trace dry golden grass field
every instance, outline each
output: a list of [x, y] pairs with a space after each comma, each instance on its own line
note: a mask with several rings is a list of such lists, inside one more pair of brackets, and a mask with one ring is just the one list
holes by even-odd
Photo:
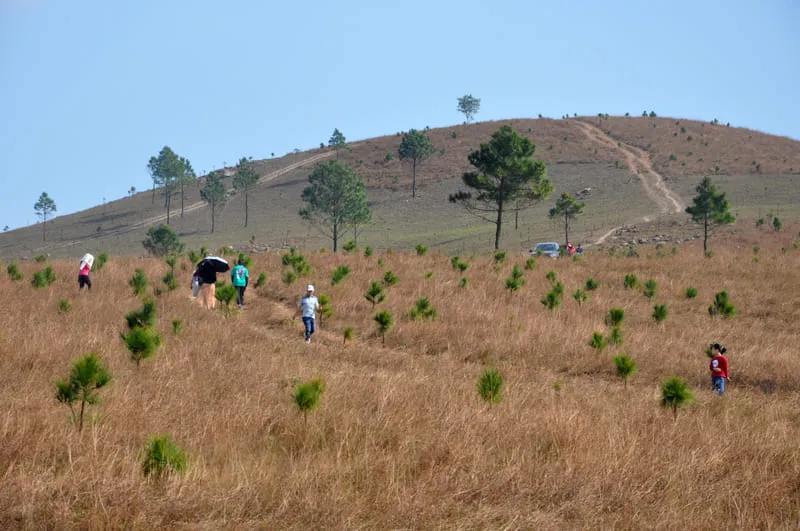
[[[118, 336], [125, 330], [124, 314], [142, 306], [127, 284], [136, 267], [145, 269], [153, 291], [168, 268], [162, 260], [113, 257], [93, 278], [92, 292], [77, 292], [77, 261], [51, 263], [59, 279], [48, 288], [35, 289], [29, 279], [46, 264], [22, 263], [23, 281], [0, 278], [0, 372], [5, 380], [0, 398], [0, 529], [68, 528], [185, 529], [610, 529], [796, 529], [800, 521], [800, 250], [794, 247], [800, 227], [785, 225], [783, 232], [710, 240], [715, 256], [705, 259], [699, 241], [672, 249], [639, 248], [639, 258], [590, 253], [578, 260], [538, 258], [520, 291], [510, 294], [504, 284], [514, 264], [522, 266], [527, 257], [513, 252], [498, 266], [489, 255], [462, 256], [470, 268], [462, 275], [439, 253], [330, 254], [302, 250], [314, 270], [289, 287], [282, 282], [280, 253], [253, 256], [252, 277], [267, 273], [266, 286], [248, 289], [246, 309], [228, 316], [202, 309], [189, 298], [189, 270], [178, 266], [179, 288], [156, 297], [162, 346], [137, 369]], [[108, 365], [114, 380], [99, 391], [101, 402], [89, 408], [82, 433], [70, 419], [69, 409], [56, 400], [55, 380], [68, 376], [72, 362], [87, 352], [96, 352]], [[160, 478], [146, 478], [142, 471], [143, 450], [150, 436], [168, 433], [187, 455], [187, 470]], [[293, 306], [309, 281], [330, 298], [334, 314], [306, 346]], [[727, 345], [732, 377], [724, 398], [711, 394], [705, 347], [712, 341]], [[594, 331], [608, 333], [603, 317], [612, 306], [625, 309], [623, 344], [598, 352], [587, 344]], [[674, 415], [661, 406], [661, 384], [672, 375], [685, 379], [697, 399]], [[326, 386], [318, 409], [304, 418], [291, 399], [296, 383], [320, 377]], [[500, 403], [486, 404], [479, 398], [475, 383], [485, 368], [498, 368], [505, 380]], [[374, 311], [363, 295], [368, 287], [390, 270], [400, 279]], [[739, 315], [725, 320], [707, 315], [713, 294], [726, 289]], [[539, 302], [551, 286], [545, 274], [552, 269], [566, 290], [560, 310], [550, 311]], [[638, 364], [639, 372], [623, 387], [611, 358], [624, 351]], [[436, 321], [411, 321], [406, 315], [419, 297], [428, 297], [439, 313]], [[624, 275], [658, 283], [654, 299], [622, 286]], [[371, 316], [385, 308], [396, 320], [382, 345]], [[580, 307], [571, 294], [591, 277], [600, 285]], [[352, 268], [346, 280], [331, 286], [331, 271], [343, 263]], [[667, 304], [669, 319], [657, 325], [650, 316], [655, 304]], [[174, 336], [170, 320], [182, 318], [184, 331]], [[343, 344], [344, 327], [353, 327], [355, 339]], [[59, 300], [68, 299], [73, 309], [60, 313]], [[697, 288], [697, 298], [684, 297], [688, 286]]]

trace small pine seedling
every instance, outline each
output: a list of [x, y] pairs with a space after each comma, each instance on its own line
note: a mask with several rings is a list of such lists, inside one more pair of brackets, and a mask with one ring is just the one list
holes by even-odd
[[627, 386], [627, 381], [636, 373], [638, 368], [636, 364], [628, 355], [623, 353], [613, 358], [617, 373], [622, 380], [624, 385]]
[[155, 331], [148, 328], [135, 327], [126, 335], [121, 333], [121, 337], [126, 347], [129, 351], [131, 361], [135, 362], [138, 369], [142, 360], [150, 358], [155, 352], [160, 345], [161, 341], [160, 337]]
[[556, 279], [556, 275], [555, 271], [551, 270], [549, 270], [546, 274], [546, 279], [552, 283], [555, 283]]
[[182, 319], [176, 318], [171, 321], [172, 326], [173, 334], [177, 336], [178, 335], [182, 332], [183, 327], [182, 323]]
[[546, 308], [550, 310], [554, 310], [559, 308], [561, 304], [561, 298], [557, 292], [553, 291], [549, 291], [540, 301]]
[[411, 320], [435, 320], [437, 316], [437, 311], [432, 305], [427, 297], [421, 297], [415, 301], [414, 307], [410, 310], [408, 315]]
[[144, 294], [147, 288], [148, 282], [146, 275], [142, 269], [136, 269], [133, 277], [130, 278], [128, 284], [133, 290], [134, 296], [140, 296]]
[[692, 401], [694, 397], [686, 383], [678, 377], [670, 377], [662, 386], [662, 398], [661, 402], [662, 406], [671, 408], [675, 419], [677, 419], [677, 410]]
[[615, 326], [611, 328], [610, 333], [608, 337], [608, 342], [614, 345], [618, 346], [622, 344], [624, 340], [624, 334], [620, 326]]
[[659, 304], [654, 306], [654, 310], [652, 316], [656, 323], [661, 323], [665, 321], [668, 316], [668, 312], [666, 304]]
[[372, 256], [373, 256], [374, 253], [372, 247], [368, 246], [367, 245], [364, 249], [364, 256], [368, 258]]
[[695, 298], [698, 294], [698, 292], [696, 288], [692, 287], [687, 287], [686, 290], [685, 294], [686, 298], [690, 299]]
[[638, 287], [639, 283], [636, 274], [626, 274], [624, 278], [624, 285], [625, 289], [634, 289]]
[[289, 269], [282, 271], [281, 276], [282, 281], [287, 285], [292, 285], [297, 281], [298, 277], [297, 273], [293, 269]]
[[573, 294], [573, 297], [576, 302], [581, 306], [583, 302], [587, 301], [589, 297], [587, 293], [581, 289], [577, 289]]
[[611, 308], [605, 318], [605, 325], [613, 327], [621, 326], [622, 322], [623, 322], [625, 313], [624, 309], [618, 308]]
[[237, 292], [232, 284], [223, 283], [217, 285], [216, 289], [215, 298], [223, 304], [223, 314], [230, 315], [231, 311], [230, 305], [237, 296]]
[[525, 270], [532, 270], [536, 268], [536, 259], [532, 257], [530, 257], [526, 259], [526, 261], [524, 267]]
[[384, 301], [385, 299], [385, 294], [383, 288], [380, 283], [376, 282], [372, 282], [369, 288], [365, 294], [365, 299], [371, 303], [374, 310], [375, 305]]
[[342, 248], [344, 252], [348, 253], [354, 251], [357, 247], [355, 241], [349, 240], [351, 241], [346, 242], [344, 246]]
[[497, 369], [487, 368], [479, 377], [477, 383], [477, 391], [482, 400], [488, 404], [499, 403], [502, 399], [502, 389], [504, 381], [502, 374]]
[[468, 286], [468, 280], [466, 277], [462, 277], [460, 280], [459, 285], [460, 288], [462, 288], [466, 289]]
[[182, 449], [167, 435], [153, 437], [149, 439], [143, 452], [144, 456], [142, 466], [142, 470], [145, 477], [152, 477], [161, 478], [172, 472], [181, 472], [185, 470], [186, 466], [186, 456]]
[[343, 345], [346, 345], [347, 341], [352, 341], [354, 334], [353, 328], [348, 326], [344, 328], [343, 333]]
[[419, 243], [415, 246], [415, 250], [418, 256], [424, 256], [428, 251], [428, 247], [420, 243]]
[[320, 321], [321, 322], [323, 317], [327, 319], [333, 316], [333, 310], [331, 304], [330, 297], [326, 294], [320, 294], [318, 298]]
[[715, 295], [714, 301], [708, 308], [708, 312], [711, 317], [718, 316], [726, 318], [734, 317], [737, 313], [736, 308], [728, 301], [728, 293], [725, 291], [721, 291]]
[[600, 332], [594, 331], [591, 339], [588, 344], [593, 348], [601, 352], [607, 347], [607, 343], [605, 338]]
[[255, 288], [259, 288], [265, 285], [267, 281], [267, 277], [266, 273], [262, 272], [258, 275], [258, 276], [257, 280], [255, 284]]
[[349, 266], [345, 265], [340, 265], [334, 269], [331, 275], [331, 284], [335, 285], [341, 282], [349, 275], [350, 271]]
[[382, 340], [382, 344], [385, 344], [385, 338], [386, 334], [390, 331], [394, 323], [394, 319], [392, 314], [386, 310], [382, 310], [374, 315], [373, 319], [376, 323], [378, 327], [378, 331], [381, 336]]
[[525, 284], [526, 280], [524, 274], [520, 268], [515, 264], [512, 270], [511, 275], [505, 282], [505, 286], [511, 295], [516, 291], [520, 289]]
[[644, 287], [643, 293], [647, 298], [652, 299], [656, 295], [657, 289], [657, 284], [655, 280], [650, 279], [645, 282]]
[[391, 286], [395, 285], [398, 281], [398, 276], [394, 275], [392, 271], [386, 271], [383, 276], [382, 281], [385, 286]]
[[59, 312], [62, 313], [67, 313], [71, 310], [72, 306], [68, 299], [60, 299], [59, 302]]
[[315, 410], [319, 405], [321, 397], [324, 391], [324, 383], [322, 379], [315, 379], [307, 382], [298, 384], [292, 397], [295, 404], [298, 409], [303, 415], [306, 422], [308, 413]]
[[143, 305], [142, 309], [137, 311], [135, 310], [125, 314], [125, 319], [129, 329], [133, 329], [139, 327], [151, 327], [155, 325], [156, 319], [156, 306], [154, 300], [145, 298], [143, 301]]
[[16, 281], [22, 280], [24, 278], [22, 273], [19, 270], [17, 264], [11, 262], [7, 267], [7, 273], [10, 279]]
[[493, 262], [497, 265], [501, 264], [502, 263], [506, 261], [507, 255], [505, 251], [495, 251], [493, 255]]
[[[79, 431], [82, 431], [85, 406], [96, 404], [100, 401], [96, 391], [108, 384], [112, 377], [107, 367], [95, 353], [89, 353], [74, 363], [69, 376], [56, 382], [56, 397], [59, 402], [69, 406], [73, 420], [79, 420]], [[73, 405], [76, 401], [80, 403], [80, 411], [76, 413]]]
[[585, 287], [587, 291], [592, 291], [596, 290], [599, 286], [599, 282], [591, 278], [588, 278], [586, 282]]

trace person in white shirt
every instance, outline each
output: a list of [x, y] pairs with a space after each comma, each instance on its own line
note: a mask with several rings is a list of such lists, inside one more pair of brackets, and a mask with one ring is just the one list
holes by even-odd
[[305, 328], [305, 343], [311, 343], [311, 337], [314, 333], [316, 328], [315, 323], [316, 312], [319, 308], [318, 300], [314, 293], [314, 285], [307, 285], [307, 293], [300, 299], [297, 310], [292, 319], [296, 319], [297, 315], [301, 312], [303, 321]]

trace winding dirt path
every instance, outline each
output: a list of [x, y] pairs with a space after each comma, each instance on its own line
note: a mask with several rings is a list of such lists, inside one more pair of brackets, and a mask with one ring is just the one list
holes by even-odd
[[[686, 206], [682, 199], [667, 186], [664, 179], [653, 167], [646, 152], [638, 148], [617, 141], [593, 124], [577, 120], [576, 123], [589, 140], [605, 146], [620, 153], [630, 170], [636, 174], [640, 181], [646, 194], [658, 207], [659, 214], [680, 213], [684, 211]], [[593, 245], [600, 245], [621, 227], [615, 227], [600, 237]], [[643, 216], [642, 221], [650, 221], [650, 216]]]
[[[333, 150], [315, 155], [306, 159], [293, 163], [263, 176], [258, 181], [257, 186], [262, 185], [294, 170], [330, 157], [334, 154]], [[102, 238], [124, 234], [152, 225], [163, 222], [167, 220], [167, 214], [165, 213], [144, 220], [138, 221], [124, 227], [110, 231], [101, 233], [98, 237]], [[86, 239], [81, 239], [47, 245], [35, 249], [33, 252], [62, 248], [81, 244]], [[203, 201], [199, 201], [184, 207], [184, 214], [190, 212], [206, 207], [208, 205]], [[180, 208], [170, 211], [170, 217], [176, 217], [180, 215]]]

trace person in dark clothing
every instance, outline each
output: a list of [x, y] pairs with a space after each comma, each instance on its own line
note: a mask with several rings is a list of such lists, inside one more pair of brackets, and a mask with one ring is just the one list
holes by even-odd
[[217, 278], [217, 273], [212, 263], [207, 260], [201, 260], [198, 264], [197, 269], [197, 273], [201, 283], [198, 299], [201, 305], [208, 309], [212, 309], [216, 307], [215, 286]]

